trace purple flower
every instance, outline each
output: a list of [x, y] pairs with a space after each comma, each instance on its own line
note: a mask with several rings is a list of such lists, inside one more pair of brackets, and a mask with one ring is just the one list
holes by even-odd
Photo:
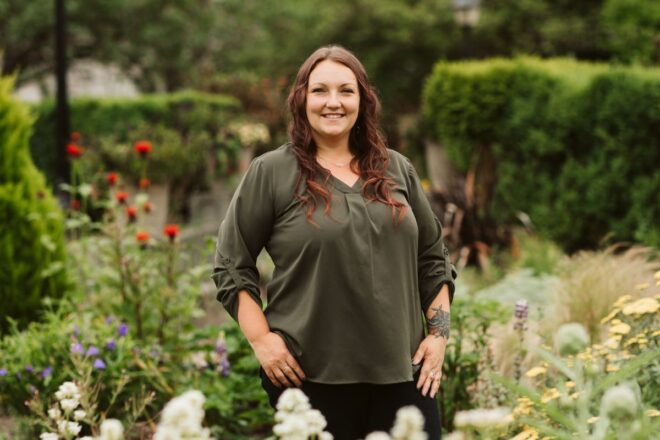
[[0, 368], [0, 377], [3, 377], [8, 375], [8, 370], [5, 368]]
[[225, 377], [229, 376], [230, 372], [230, 363], [227, 358], [226, 356], [223, 356], [219, 366], [220, 367], [220, 371], [222, 376]]
[[25, 367], [25, 371], [31, 373], [35, 370], [34, 369], [32, 365], [28, 365]]
[[92, 357], [93, 356], [97, 356], [100, 352], [100, 350], [96, 347], [92, 345], [87, 349], [86, 356]]
[[81, 331], [78, 325], [74, 325], [74, 328], [73, 333], [75, 337], [77, 337], [79, 336]]
[[123, 337], [127, 335], [128, 331], [128, 326], [124, 323], [123, 323], [119, 326], [118, 331], [118, 333], [120, 337]]
[[78, 342], [71, 344], [71, 350], [72, 354], [80, 354], [84, 353], [84, 348], [82, 344]]
[[527, 318], [529, 308], [527, 300], [523, 299], [521, 299], [516, 302], [515, 307], [515, 317], [519, 319], [523, 319]]
[[106, 368], [106, 364], [104, 363], [102, 359], [98, 358], [94, 361], [93, 368], [96, 369], [100, 369], [102, 370]]
[[227, 352], [227, 349], [226, 344], [224, 340], [218, 340], [218, 341], [215, 346], [215, 352], [219, 354], [223, 354]]
[[53, 370], [52, 366], [48, 366], [42, 370], [41, 375], [44, 379], [45, 378], [51, 375]]
[[105, 321], [106, 324], [110, 324], [114, 321], [114, 317], [110, 316], [106, 316]]
[[116, 348], [116, 344], [115, 340], [111, 340], [107, 342], [106, 347], [109, 350], [115, 350]]

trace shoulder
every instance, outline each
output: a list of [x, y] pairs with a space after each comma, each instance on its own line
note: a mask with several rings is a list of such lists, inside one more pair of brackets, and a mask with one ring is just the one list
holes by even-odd
[[414, 168], [411, 161], [408, 157], [401, 153], [391, 148], [387, 148], [388, 156], [389, 159], [388, 168], [389, 171], [402, 176], [410, 176], [414, 172]]
[[262, 168], [272, 170], [297, 164], [297, 161], [289, 142], [284, 144], [257, 157], [252, 161], [258, 163]]

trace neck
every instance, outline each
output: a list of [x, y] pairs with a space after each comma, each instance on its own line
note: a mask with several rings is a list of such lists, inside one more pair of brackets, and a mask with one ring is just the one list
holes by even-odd
[[314, 138], [315, 143], [317, 147], [317, 152], [318, 154], [327, 158], [340, 158], [352, 155], [348, 144], [348, 138], [336, 140], [330, 140]]

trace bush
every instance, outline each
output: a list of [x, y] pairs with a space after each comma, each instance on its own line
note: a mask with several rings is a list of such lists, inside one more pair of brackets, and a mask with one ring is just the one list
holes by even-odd
[[0, 317], [0, 335], [8, 330], [10, 319], [16, 320], [19, 327], [25, 327], [28, 322], [37, 319], [42, 309], [44, 298], [58, 299], [67, 287], [64, 265], [63, 217], [55, 199], [45, 184], [44, 178], [34, 165], [30, 156], [28, 141], [31, 133], [33, 120], [26, 109], [11, 97], [13, 78], [0, 78], [0, 259], [3, 263], [0, 272], [0, 297], [2, 301], [2, 313]]
[[655, 164], [660, 162], [660, 141], [655, 130], [660, 116], [656, 103], [660, 98], [660, 76], [656, 70], [637, 68], [611, 68], [606, 65], [560, 59], [543, 61], [531, 58], [519, 58], [514, 60], [497, 59], [478, 62], [454, 63], [439, 62], [424, 87], [424, 115], [430, 134], [444, 144], [451, 160], [465, 172], [483, 155], [494, 156], [497, 179], [493, 196], [482, 215], [490, 216], [500, 223], [514, 223], [518, 211], [526, 212], [542, 234], [560, 243], [568, 251], [597, 245], [611, 233], [616, 241], [637, 240], [649, 245], [660, 246], [660, 225], [653, 220], [658, 208], [652, 197], [660, 192], [660, 179]]

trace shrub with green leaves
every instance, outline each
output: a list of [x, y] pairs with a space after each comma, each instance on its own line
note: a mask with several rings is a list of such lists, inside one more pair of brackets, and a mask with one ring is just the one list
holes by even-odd
[[542, 234], [555, 240], [567, 251], [596, 246], [606, 237], [619, 241], [637, 241], [660, 247], [657, 196], [660, 191], [660, 178], [656, 163], [660, 163], [660, 139], [657, 135], [657, 127], [660, 122], [660, 73], [657, 69], [636, 67], [614, 67], [565, 59], [542, 60], [524, 57], [511, 60], [500, 59], [457, 63], [439, 62], [427, 80], [423, 94], [424, 116], [431, 135], [445, 146], [450, 158], [461, 170], [466, 171], [483, 157], [494, 157], [488, 164], [494, 167], [497, 178], [492, 199], [479, 215], [490, 217], [501, 223], [515, 223], [516, 212], [525, 211]]
[[15, 319], [20, 328], [39, 317], [44, 298], [56, 299], [62, 296], [67, 286], [64, 260], [63, 215], [46, 184], [43, 176], [36, 168], [30, 156], [29, 141], [32, 130], [33, 119], [28, 110], [11, 96], [13, 78], [0, 78], [0, 260], [2, 264], [0, 271], [0, 297], [2, 301], [2, 311], [0, 315], [0, 335], [9, 328], [9, 319]]

